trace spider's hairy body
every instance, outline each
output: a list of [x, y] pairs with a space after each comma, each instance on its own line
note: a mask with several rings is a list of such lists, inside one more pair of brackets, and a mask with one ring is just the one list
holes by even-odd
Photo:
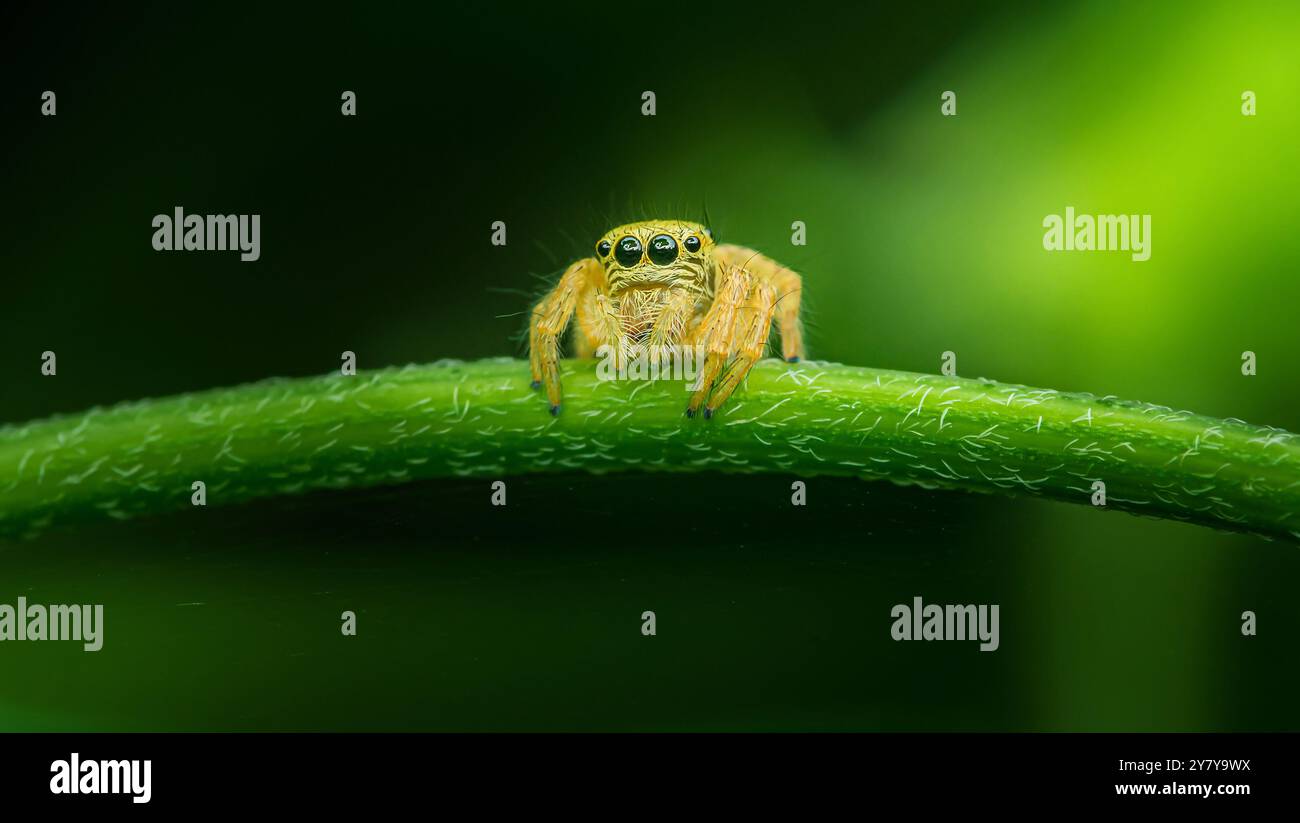
[[559, 342], [571, 319], [575, 319], [575, 350], [578, 357], [590, 357], [602, 346], [609, 346], [615, 357], [626, 357], [646, 346], [659, 353], [670, 347], [697, 347], [704, 352], [702, 378], [686, 409], [690, 417], [703, 405], [706, 418], [730, 396], [765, 351], [772, 323], [779, 325], [784, 358], [794, 362], [804, 356], [799, 310], [801, 282], [799, 275], [755, 251], [738, 246], [716, 243], [710, 230], [699, 223], [675, 220], [650, 220], [614, 227], [596, 242], [596, 255], [570, 264], [555, 287], [534, 308], [530, 321], [530, 364], [534, 386], [545, 386], [552, 413], [558, 414], [562, 400], [558, 366]]

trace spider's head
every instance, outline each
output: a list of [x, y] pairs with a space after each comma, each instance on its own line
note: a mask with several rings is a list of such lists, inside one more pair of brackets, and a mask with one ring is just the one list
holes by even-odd
[[702, 224], [675, 220], [653, 220], [628, 224], [612, 229], [599, 239], [595, 247], [596, 257], [605, 270], [609, 290], [612, 295], [634, 289], [667, 289], [683, 287], [705, 290], [712, 278], [715, 241], [710, 230]]

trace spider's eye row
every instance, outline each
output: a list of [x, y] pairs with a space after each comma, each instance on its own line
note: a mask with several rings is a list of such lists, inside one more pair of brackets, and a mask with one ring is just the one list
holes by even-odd
[[625, 236], [618, 241], [615, 256], [616, 260], [624, 267], [631, 267], [640, 262], [643, 252], [642, 244], [635, 236]]
[[705, 235], [711, 239], [716, 241], [716, 238], [712, 229], [707, 226], [704, 230]]
[[603, 258], [608, 256], [612, 248], [611, 243], [607, 240], [601, 240], [597, 246], [598, 255]]
[[649, 259], [658, 266], [673, 262], [677, 257], [678, 252], [676, 240], [667, 234], [653, 236], [649, 242]]
[[684, 241], [684, 246], [688, 252], [695, 253], [701, 248], [701, 242], [699, 238], [693, 235], [690, 235]]

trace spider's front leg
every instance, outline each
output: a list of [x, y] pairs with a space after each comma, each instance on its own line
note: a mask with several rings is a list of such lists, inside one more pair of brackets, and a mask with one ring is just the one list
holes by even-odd
[[552, 415], [559, 415], [562, 399], [562, 394], [558, 363], [559, 357], [559, 341], [568, 325], [576, 306], [589, 290], [597, 288], [602, 271], [596, 258], [586, 258], [571, 265], [564, 273], [555, 287], [534, 307], [530, 320], [530, 369], [534, 389], [544, 384]]
[[725, 266], [741, 266], [748, 270], [755, 278], [771, 286], [775, 296], [775, 315], [781, 338], [783, 358], [789, 362], [796, 362], [806, 357], [800, 313], [802, 279], [798, 274], [759, 252], [740, 246], [725, 244], [716, 247], [714, 254], [716, 261]]
[[705, 413], [706, 419], [728, 399], [754, 366], [763, 356], [766, 350], [776, 303], [775, 290], [770, 284], [755, 277], [745, 304], [737, 311], [734, 337], [735, 357], [720, 378], [708, 398]]
[[[704, 416], [709, 419], [718, 406], [727, 399], [755, 362], [759, 359], [766, 344], [767, 332], [771, 322], [773, 298], [770, 286], [757, 280], [743, 266], [730, 266], [724, 271], [713, 301], [694, 337], [694, 345], [704, 346], [705, 354], [697, 388], [692, 395], [685, 413], [691, 418], [706, 401]], [[714, 392], [714, 383], [738, 348], [741, 354], [728, 370]]]

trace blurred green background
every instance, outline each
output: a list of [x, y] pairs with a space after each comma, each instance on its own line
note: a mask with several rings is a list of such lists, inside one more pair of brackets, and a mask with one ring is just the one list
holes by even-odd
[[[1300, 185], [1300, 6], [1278, 3], [1091, 3], [1045, 6], [762, 4], [360, 7], [292, 11], [264, 6], [6, 7], [0, 33], [4, 150], [0, 187], [0, 423], [279, 375], [323, 374], [352, 349], [363, 367], [516, 353], [527, 296], [614, 223], [651, 216], [710, 217], [723, 239], [759, 248], [804, 273], [811, 354], [822, 360], [932, 372], [950, 349], [963, 375], [1120, 396], [1300, 431], [1296, 193]], [[485, 481], [441, 482], [204, 510], [0, 544], [0, 601], [105, 603], [106, 646], [93, 655], [59, 642], [0, 645], [0, 729], [830, 729], [1173, 730], [1300, 729], [1296, 545], [1038, 500], [972, 497], [852, 481], [811, 480], [807, 509], [787, 508], [791, 477], [511, 477], [508, 507], [490, 508]], [[972, 643], [893, 643], [889, 609], [918, 595], [937, 603], [1000, 603], [1001, 650], [981, 654]], [[193, 213], [261, 213], [262, 260], [241, 264], [236, 253], [154, 253], [150, 219], [179, 205]], [[1082, 213], [1152, 214], [1152, 259], [1138, 264], [1122, 253], [1045, 253], [1041, 220], [1070, 206]], [[359, 613], [358, 637], [339, 636], [341, 610]], [[358, 93], [358, 117], [339, 116], [342, 90]], [[38, 116], [43, 90], [57, 91], [58, 116]], [[489, 245], [491, 221], [507, 221], [508, 246]], [[1259, 636], [1241, 637], [1239, 614], [1259, 614]], [[58, 354], [58, 377], [39, 376], [40, 353]], [[640, 636], [643, 610], [658, 612], [658, 637]], [[942, 91], [957, 92], [958, 116], [939, 116]], [[1259, 375], [1240, 375], [1242, 351], [1257, 352]], [[790, 245], [791, 221], [806, 222], [808, 246]], [[642, 91], [657, 92], [657, 116], [640, 115]], [[1257, 93], [1258, 116], [1240, 114], [1245, 89]]]

